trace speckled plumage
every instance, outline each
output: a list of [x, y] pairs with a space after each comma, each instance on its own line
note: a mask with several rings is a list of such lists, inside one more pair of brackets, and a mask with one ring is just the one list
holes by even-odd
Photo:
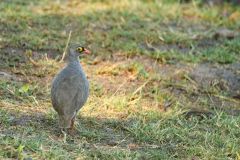
[[80, 55], [72, 48], [70, 48], [68, 53], [67, 55], [67, 59], [68, 61], [66, 67], [57, 74], [53, 80], [52, 84], [51, 93], [51, 98], [53, 107], [58, 114], [59, 116], [59, 122], [60, 128], [71, 128], [74, 122], [77, 113], [83, 106], [87, 100], [87, 99], [89, 95], [89, 84], [85, 74], [79, 61], [78, 55]]

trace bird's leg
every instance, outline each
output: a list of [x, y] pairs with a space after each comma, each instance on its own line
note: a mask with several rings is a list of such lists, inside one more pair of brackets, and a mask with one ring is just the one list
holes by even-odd
[[73, 130], [74, 128], [74, 119], [71, 120], [70, 130]]
[[75, 116], [74, 114], [74, 116], [71, 120], [70, 130], [73, 130], [74, 128]]
[[74, 128], [75, 116], [71, 119], [70, 129], [69, 127], [69, 133], [70, 135], [74, 135]]

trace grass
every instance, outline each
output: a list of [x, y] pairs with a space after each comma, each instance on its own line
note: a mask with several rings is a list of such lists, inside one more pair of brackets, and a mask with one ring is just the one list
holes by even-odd
[[[13, 75], [11, 78], [0, 77], [0, 159], [150, 159], [240, 159], [239, 133], [239, 112], [240, 102], [238, 97], [240, 36], [236, 35], [232, 38], [221, 36], [216, 37], [217, 29], [226, 28], [236, 34], [240, 24], [237, 15], [240, 11], [239, 7], [228, 4], [221, 6], [208, 6], [198, 1], [193, 1], [189, 3], [181, 3], [174, 1], [130, 0], [124, 0], [117, 2], [105, 0], [77, 1], [31, 1], [15, 0], [14, 2], [2, 1], [0, 5], [0, 29], [1, 33], [0, 44], [0, 71]], [[64, 64], [59, 62], [65, 46], [70, 30], [72, 31], [71, 42], [79, 42], [89, 48], [94, 53], [90, 56], [81, 58], [81, 62], [90, 82], [91, 92], [88, 102], [78, 115], [75, 136], [66, 136], [66, 143], [58, 127], [57, 116], [51, 105], [50, 96], [50, 87], [52, 78]]]

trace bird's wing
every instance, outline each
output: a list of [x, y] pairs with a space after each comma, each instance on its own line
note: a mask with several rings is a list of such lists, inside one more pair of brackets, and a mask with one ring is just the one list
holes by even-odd
[[52, 100], [54, 109], [60, 114], [63, 114], [67, 112], [73, 112], [71, 107], [74, 102], [74, 98], [78, 92], [78, 86], [79, 80], [78, 76], [71, 76], [69, 77], [65, 77], [60, 81], [52, 87]]

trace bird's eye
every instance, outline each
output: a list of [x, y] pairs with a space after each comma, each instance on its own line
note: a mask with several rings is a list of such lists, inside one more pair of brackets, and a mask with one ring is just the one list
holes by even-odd
[[77, 51], [82, 52], [83, 51], [83, 47], [79, 47], [78, 46]]

